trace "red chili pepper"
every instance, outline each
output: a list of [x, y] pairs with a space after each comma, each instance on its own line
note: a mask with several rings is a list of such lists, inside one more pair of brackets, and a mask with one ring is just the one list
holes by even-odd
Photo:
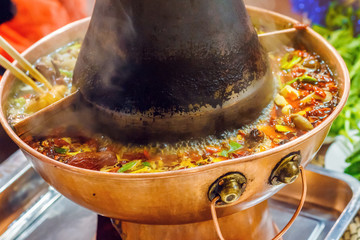
[[290, 115], [286, 115], [283, 119], [284, 119], [284, 123], [285, 123], [289, 125], [293, 122], [292, 121]]
[[300, 23], [296, 23], [292, 26], [297, 30], [305, 30], [309, 25], [308, 24]]
[[211, 147], [206, 147], [206, 151], [212, 154], [215, 153], [219, 152], [221, 149], [220, 147], [210, 146]]
[[313, 91], [314, 89], [314, 85], [307, 83], [300, 83], [299, 86], [301, 89], [309, 91]]
[[275, 120], [277, 117], [277, 106], [275, 106], [272, 110], [270, 114], [270, 121], [273, 120]]
[[71, 145], [69, 143], [64, 140], [60, 138], [54, 138], [54, 144], [59, 147]]
[[331, 108], [322, 108], [320, 109], [314, 109], [310, 111], [307, 112], [307, 116], [325, 117], [326, 116], [331, 112]]
[[302, 76], [306, 71], [306, 69], [298, 68], [300, 67], [296, 66], [292, 68], [291, 73], [292, 77], [294, 78]]
[[338, 88], [333, 82], [331, 82], [327, 84], [327, 86], [329, 89], [329, 91], [334, 92], [336, 92]]
[[243, 136], [247, 135], [241, 130], [238, 130], [238, 134], [242, 136]]
[[248, 152], [244, 151], [238, 151], [234, 153], [231, 153], [231, 155], [235, 158], [236, 158], [248, 155]]
[[196, 152], [190, 152], [189, 155], [190, 159], [195, 160], [193, 161], [197, 161], [201, 159], [201, 155], [200, 155]]
[[146, 159], [150, 159], [150, 154], [145, 148], [144, 150], [144, 155]]
[[22, 97], [26, 99], [30, 99], [33, 95], [34, 94], [29, 93], [22, 96]]
[[318, 87], [314, 86], [313, 85], [314, 93], [322, 98], [325, 98], [326, 96], [326, 94], [324, 90]]

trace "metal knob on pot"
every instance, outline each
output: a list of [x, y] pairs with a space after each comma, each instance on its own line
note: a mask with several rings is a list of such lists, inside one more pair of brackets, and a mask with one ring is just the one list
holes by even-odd
[[241, 173], [237, 172], [230, 172], [218, 178], [210, 187], [208, 193], [209, 200], [212, 201], [215, 197], [219, 196], [221, 201], [217, 203], [220, 204], [229, 204], [234, 202], [238, 200], [244, 191], [246, 187], [247, 180], [245, 176]]
[[269, 183], [272, 185], [278, 185], [282, 183], [289, 184], [295, 181], [300, 173], [300, 169], [301, 157], [299, 150], [298, 152], [294, 152], [289, 154], [283, 158], [277, 164], [273, 170], [270, 177], [269, 178]]

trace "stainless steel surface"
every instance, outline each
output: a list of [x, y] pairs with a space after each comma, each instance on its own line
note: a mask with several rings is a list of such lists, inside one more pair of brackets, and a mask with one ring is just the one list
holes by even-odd
[[[308, 192], [305, 204], [303, 209], [291, 228], [284, 236], [284, 240], [303, 240], [307, 239], [312, 240], [332, 240], [340, 238], [349, 224], [360, 208], [360, 182], [348, 175], [324, 169], [310, 164], [307, 168], [306, 174], [308, 181]], [[301, 181], [297, 181], [285, 187], [269, 200], [270, 212], [275, 222], [280, 229], [289, 221], [298, 204], [300, 197]]]
[[[2, 230], [0, 240], [17, 239], [25, 239], [29, 240], [44, 239], [90, 240], [94, 236], [97, 222], [96, 214], [68, 200], [46, 184], [32, 169], [21, 152], [18, 151], [0, 165], [0, 194], [1, 208], [14, 211], [5, 218], [3, 214], [0, 215], [0, 225]], [[305, 205], [300, 215], [294, 224], [286, 234], [283, 240], [326, 240], [339, 239], [360, 207], [360, 183], [350, 176], [309, 165], [306, 172], [308, 180], [308, 194]], [[285, 187], [269, 200], [270, 212], [277, 226], [281, 228], [288, 222], [297, 206], [300, 196], [300, 181], [298, 180]], [[22, 201], [14, 201], [8, 196], [24, 196], [16, 199], [22, 199]]]
[[19, 240], [92, 240], [96, 233], [97, 221], [97, 214], [86, 209], [76, 204], [62, 196], [53, 189], [48, 193], [57, 195], [59, 198], [52, 202], [52, 201], [46, 202], [49, 204], [44, 211], [37, 215], [37, 217], [28, 221], [22, 217], [22, 223], [27, 223], [26, 227], [19, 228], [18, 234], [11, 237], [0, 238], [0, 240], [14, 239]]
[[42, 239], [71, 239], [82, 240], [91, 239], [95, 233], [97, 220], [96, 213], [92, 212], [81, 207], [62, 196], [58, 192], [52, 188], [35, 172], [26, 159], [22, 152], [19, 149], [0, 165], [0, 240], [21, 239], [33, 240]]
[[1, 174], [0, 181], [0, 234], [4, 232], [11, 223], [13, 221], [17, 218], [42, 195], [47, 192], [48, 186], [36, 172], [31, 167], [26, 160], [21, 152], [17, 151], [8, 159], [1, 164], [0, 173]]

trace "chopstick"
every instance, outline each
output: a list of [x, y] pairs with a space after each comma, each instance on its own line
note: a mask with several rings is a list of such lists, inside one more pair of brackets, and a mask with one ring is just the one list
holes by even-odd
[[49, 90], [52, 89], [52, 86], [42, 74], [37, 70], [23, 57], [2, 37], [0, 35], [0, 47], [4, 49], [12, 58], [18, 61], [19, 65], [29, 72], [37, 81], [44, 84]]
[[43, 90], [37, 86], [35, 82], [22, 71], [16, 67], [11, 64], [6, 58], [1, 55], [0, 56], [0, 65], [1, 65], [6, 69], [7, 69], [17, 78], [26, 84], [30, 85], [34, 90], [42, 94], [44, 93], [44, 90]]

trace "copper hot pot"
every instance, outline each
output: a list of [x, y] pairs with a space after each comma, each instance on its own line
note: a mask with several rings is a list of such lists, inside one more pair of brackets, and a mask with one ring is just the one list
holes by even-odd
[[[256, 154], [213, 164], [194, 168], [169, 172], [132, 174], [99, 172], [79, 168], [64, 164], [49, 158], [36, 151], [22, 141], [7, 122], [4, 109], [7, 97], [14, 82], [14, 77], [7, 71], [3, 77], [0, 88], [1, 101], [0, 108], [0, 120], [5, 130], [21, 149], [39, 174], [52, 186], [65, 196], [77, 203], [102, 215], [127, 221], [146, 224], [179, 224], [203, 221], [211, 219], [209, 208], [209, 189], [218, 178], [229, 173], [241, 173], [245, 182], [240, 183], [243, 192], [239, 199], [230, 203], [219, 208], [218, 213], [219, 217], [229, 215], [240, 210], [246, 209], [268, 198], [277, 192], [285, 184], [273, 185], [270, 176], [282, 160], [295, 160], [305, 167], [320, 148], [326, 136], [333, 121], [338, 115], [345, 104], [349, 91], [350, 83], [349, 76], [345, 63], [333, 47], [318, 34], [309, 28], [298, 30], [291, 27], [298, 22], [285, 16], [268, 11], [252, 7], [247, 9], [253, 21], [271, 27], [275, 31], [259, 35], [260, 42], [269, 51], [285, 44], [290, 45], [303, 44], [307, 49], [315, 51], [329, 66], [338, 82], [339, 90], [339, 104], [329, 117], [313, 130], [294, 140], [281, 146]], [[40, 40], [24, 52], [23, 56], [31, 62], [42, 56], [48, 54], [72, 41], [83, 38], [89, 23], [89, 19], [83, 19], [66, 26]], [[289, 29], [280, 30], [285, 27]]]

